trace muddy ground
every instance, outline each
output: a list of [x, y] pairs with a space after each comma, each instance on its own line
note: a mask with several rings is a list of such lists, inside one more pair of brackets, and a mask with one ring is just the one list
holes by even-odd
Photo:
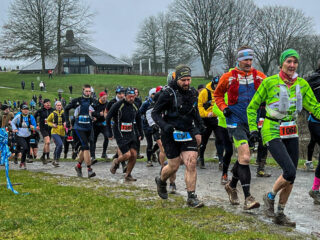
[[[242, 206], [244, 201], [242, 191], [238, 183], [239, 196], [242, 204], [238, 206], [230, 206], [224, 187], [220, 183], [221, 174], [216, 163], [206, 163], [206, 169], [197, 169], [198, 173], [196, 194], [203, 200], [207, 206], [219, 206], [231, 212], [254, 216], [261, 220], [272, 224], [270, 219], [263, 216], [263, 204], [262, 197], [264, 193], [271, 190], [273, 184], [276, 179], [281, 173], [281, 169], [271, 167], [267, 167], [267, 172], [272, 172], [272, 177], [268, 178], [258, 178], [255, 176], [256, 166], [251, 166], [252, 179], [251, 184], [251, 193], [262, 205], [260, 209], [249, 211], [242, 210]], [[320, 218], [320, 205], [314, 205], [313, 200], [309, 197], [308, 192], [313, 184], [314, 173], [298, 169], [297, 176], [293, 190], [286, 207], [285, 213], [293, 220], [297, 223], [296, 230], [305, 233], [320, 236], [319, 222]], [[145, 162], [138, 162], [135, 167], [132, 174], [139, 181], [132, 183], [127, 183], [140, 187], [144, 187], [156, 191], [156, 186], [154, 180], [155, 176], [159, 175], [160, 167], [156, 162], [153, 167], [146, 167]], [[74, 167], [74, 162], [61, 162], [60, 167], [55, 169], [51, 164], [43, 165], [40, 161], [27, 165], [29, 171], [39, 171], [54, 174], [60, 174], [68, 176], [77, 176]], [[92, 167], [97, 174], [96, 178], [102, 179], [114, 182], [124, 183], [124, 175], [120, 170], [113, 176], [109, 170], [111, 162], [99, 162]], [[177, 186], [177, 194], [186, 197], [186, 193], [184, 179], [184, 166], [181, 166], [177, 174], [176, 184]], [[108, 151], [108, 156], [111, 157], [115, 150], [115, 141], [111, 141]], [[206, 157], [213, 157], [214, 153], [212, 141], [210, 142]], [[100, 158], [101, 152], [102, 139], [99, 138], [96, 156]], [[142, 142], [141, 152], [145, 155], [145, 142]], [[18, 169], [17, 165], [12, 164], [10, 169]], [[42, 151], [42, 143], [39, 144], [40, 154]], [[55, 147], [52, 145], [51, 150]]]

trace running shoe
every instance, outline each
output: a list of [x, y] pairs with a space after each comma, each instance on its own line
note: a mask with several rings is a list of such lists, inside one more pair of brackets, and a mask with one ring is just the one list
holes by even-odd
[[143, 155], [139, 154], [137, 157], [137, 159], [143, 159], [145, 157]]
[[167, 189], [166, 188], [167, 184], [166, 182], [162, 182], [159, 176], [158, 175], [155, 179], [155, 181], [157, 185], [157, 190], [159, 197], [163, 199], [167, 199], [168, 197]]
[[101, 158], [105, 159], [106, 157], [106, 153], [102, 153]]
[[93, 165], [97, 163], [98, 162], [96, 158], [95, 157], [91, 157], [91, 165]]
[[52, 165], [55, 167], [60, 167], [59, 162], [56, 160], [52, 162]]
[[111, 173], [114, 174], [116, 173], [116, 171], [119, 167], [119, 163], [117, 163], [117, 158], [115, 158], [112, 163], [110, 170]]
[[279, 225], [291, 227], [296, 227], [296, 222], [292, 221], [283, 213], [278, 213], [278, 211], [275, 215], [274, 219], [273, 220], [274, 223]]
[[314, 171], [314, 167], [312, 161], [306, 161], [304, 164], [305, 169], [308, 171]]
[[75, 169], [77, 173], [77, 176], [80, 177], [84, 176], [82, 174], [82, 167], [79, 168], [76, 164]]
[[40, 160], [41, 160], [44, 165], [48, 163], [47, 162], [44, 156], [41, 156]]
[[88, 178], [91, 178], [96, 176], [96, 174], [97, 173], [93, 172], [92, 168], [88, 168]]
[[188, 197], [187, 202], [188, 206], [189, 206], [193, 208], [200, 208], [204, 206], [204, 203], [198, 199], [196, 194], [194, 194], [190, 197]]
[[19, 167], [24, 170], [28, 169], [26, 167], [26, 163], [20, 163]]
[[147, 162], [146, 166], [149, 167], [153, 167], [153, 165], [151, 161], [147, 161]]
[[237, 193], [237, 189], [235, 188], [230, 187], [230, 181], [225, 185], [225, 189], [228, 194], [230, 203], [233, 205], [239, 205], [240, 203]]
[[176, 186], [176, 184], [174, 183], [170, 183], [169, 188], [169, 193], [171, 194], [175, 194], [177, 189]]
[[246, 210], [250, 210], [255, 208], [259, 208], [260, 207], [260, 203], [257, 201], [256, 201], [254, 197], [250, 195], [250, 196], [245, 199], [244, 205], [243, 209]]
[[265, 208], [265, 212], [266, 216], [271, 217], [275, 217], [274, 208], [274, 206], [275, 200], [273, 200], [268, 197], [268, 193], [267, 193], [263, 195], [263, 199]]
[[228, 176], [226, 173], [222, 175], [224, 176], [221, 177], [221, 185], [226, 185], [228, 182]]
[[320, 193], [319, 191], [315, 191], [311, 190], [309, 192], [310, 198], [311, 196], [314, 200], [314, 204], [320, 204]]
[[256, 176], [259, 177], [271, 177], [271, 174], [267, 173], [264, 171], [261, 170], [257, 172]]
[[130, 182], [133, 181], [137, 181], [137, 179], [132, 177], [132, 176], [130, 173], [129, 175], [125, 177], [125, 180]]

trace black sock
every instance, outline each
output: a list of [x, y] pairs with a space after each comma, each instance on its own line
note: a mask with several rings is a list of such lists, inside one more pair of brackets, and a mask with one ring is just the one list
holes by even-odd
[[47, 155], [47, 159], [50, 159], [49, 154], [51, 153], [46, 153]]
[[194, 198], [195, 196], [195, 191], [187, 191], [188, 195], [188, 198]]
[[44, 152], [43, 151], [42, 157], [45, 158], [46, 153]]
[[231, 171], [233, 174], [231, 181], [229, 185], [232, 188], [236, 188], [239, 178], [238, 174], [238, 170], [239, 164], [237, 160], [233, 167]]
[[238, 164], [238, 173], [239, 179], [241, 183], [243, 190], [245, 198], [249, 197], [251, 194], [250, 195], [250, 190], [251, 174], [249, 165], [246, 165]]

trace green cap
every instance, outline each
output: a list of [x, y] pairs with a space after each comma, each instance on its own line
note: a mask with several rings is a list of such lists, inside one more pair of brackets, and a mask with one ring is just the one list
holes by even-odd
[[280, 57], [280, 66], [282, 66], [283, 62], [289, 57], [295, 57], [298, 61], [300, 58], [300, 57], [297, 51], [293, 49], [288, 49], [283, 52], [282, 53]]

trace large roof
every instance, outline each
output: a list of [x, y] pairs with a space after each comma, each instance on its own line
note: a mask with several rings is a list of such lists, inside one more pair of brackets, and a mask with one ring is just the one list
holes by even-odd
[[[25, 67], [24, 67], [19, 71], [38, 71], [42, 69], [42, 63], [41, 59], [39, 59], [30, 64]], [[57, 57], [46, 57], [45, 60], [45, 69], [55, 69], [55, 68], [57, 64]]]

